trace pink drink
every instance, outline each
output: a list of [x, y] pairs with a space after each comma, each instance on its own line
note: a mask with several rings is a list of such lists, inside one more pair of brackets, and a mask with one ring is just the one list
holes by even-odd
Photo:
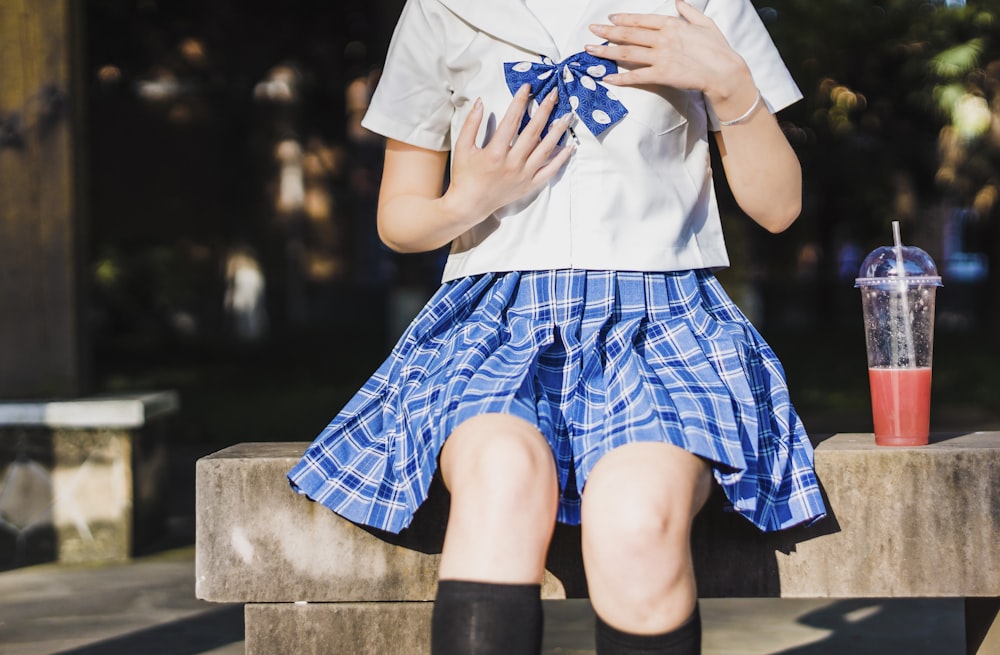
[[875, 437], [877, 445], [900, 446], [924, 445], [928, 443], [931, 378], [931, 367], [914, 368], [869, 368], [869, 374]]

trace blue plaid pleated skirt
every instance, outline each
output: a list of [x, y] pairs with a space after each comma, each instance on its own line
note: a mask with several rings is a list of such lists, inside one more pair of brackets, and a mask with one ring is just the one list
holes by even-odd
[[790, 401], [782, 367], [771, 349], [707, 270], [661, 273], [574, 270], [486, 273], [445, 283], [414, 320], [382, 365], [310, 446], [288, 475], [292, 488], [350, 520], [395, 533], [406, 527], [427, 495], [444, 439], [464, 420], [483, 413], [510, 413], [536, 424], [550, 444], [557, 464], [561, 492], [558, 520], [579, 524], [581, 492], [592, 469], [603, 455], [624, 443], [669, 442], [707, 460], [733, 509], [764, 530], [777, 530], [819, 519], [825, 511], [813, 469], [813, 449]]

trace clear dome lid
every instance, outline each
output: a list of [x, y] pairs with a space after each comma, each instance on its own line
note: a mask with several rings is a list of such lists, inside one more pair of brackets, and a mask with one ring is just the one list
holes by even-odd
[[884, 246], [875, 249], [865, 258], [860, 268], [859, 275], [855, 282], [855, 287], [868, 286], [884, 286], [904, 280], [908, 286], [943, 286], [933, 259], [923, 250], [914, 246]]

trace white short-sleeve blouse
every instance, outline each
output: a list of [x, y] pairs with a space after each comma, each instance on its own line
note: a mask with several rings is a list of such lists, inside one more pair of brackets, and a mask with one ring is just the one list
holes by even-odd
[[[728, 266], [710, 166], [707, 131], [718, 128], [718, 120], [701, 93], [668, 88], [646, 89], [609, 86], [628, 110], [628, 115], [595, 138], [582, 123], [575, 126], [578, 148], [565, 168], [537, 193], [506, 206], [453, 241], [444, 273], [445, 280], [486, 272], [572, 268], [607, 270], [669, 271]], [[522, 0], [408, 0], [396, 28], [381, 78], [362, 124], [372, 131], [412, 145], [440, 151], [450, 150], [475, 99], [481, 96], [488, 114], [478, 138], [485, 139], [512, 99], [504, 75], [504, 62], [552, 60], [557, 62], [600, 40], [587, 29], [591, 23], [606, 23], [610, 13], [659, 13], [677, 16], [674, 0], [582, 0], [580, 12], [565, 18], [573, 24], [562, 50]], [[731, 45], [745, 59], [770, 111], [777, 111], [802, 97], [749, 0], [688, 0], [715, 21]]]

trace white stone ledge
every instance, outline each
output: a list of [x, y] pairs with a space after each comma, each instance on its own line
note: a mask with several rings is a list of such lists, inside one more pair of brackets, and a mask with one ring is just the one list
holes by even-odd
[[179, 395], [175, 390], [101, 395], [71, 400], [58, 399], [37, 401], [0, 401], [0, 427], [97, 428], [105, 427], [128, 428], [140, 428], [152, 419], [178, 412], [180, 405]]

